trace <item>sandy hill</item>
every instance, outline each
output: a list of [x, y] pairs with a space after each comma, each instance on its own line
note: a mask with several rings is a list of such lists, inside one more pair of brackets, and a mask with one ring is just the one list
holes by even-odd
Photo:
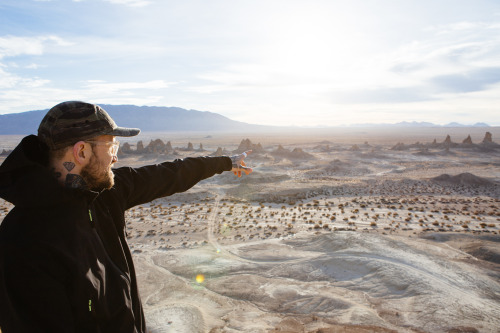
[[450, 174], [443, 174], [437, 177], [432, 178], [433, 181], [450, 183], [456, 185], [492, 185], [492, 182], [484, 178], [482, 178], [470, 173], [463, 173], [453, 176], [448, 175]]

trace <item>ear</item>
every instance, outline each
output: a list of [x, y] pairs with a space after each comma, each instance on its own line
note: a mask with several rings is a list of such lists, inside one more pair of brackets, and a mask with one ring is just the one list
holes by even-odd
[[73, 157], [74, 159], [78, 164], [85, 165], [88, 163], [92, 154], [92, 150], [90, 144], [86, 143], [83, 141], [78, 141], [73, 147]]

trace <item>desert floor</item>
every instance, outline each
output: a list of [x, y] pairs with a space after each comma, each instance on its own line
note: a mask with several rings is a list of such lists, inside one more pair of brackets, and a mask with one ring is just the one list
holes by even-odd
[[[158, 154], [122, 154], [117, 166], [137, 166], [190, 156], [212, 155], [219, 147], [227, 154], [243, 149], [254, 149], [245, 161], [254, 169], [253, 174], [239, 178], [228, 172], [203, 181], [188, 191], [132, 208], [127, 213], [129, 244], [134, 254], [145, 312], [150, 332], [500, 332], [500, 145], [500, 128], [456, 128], [410, 129], [403, 131], [366, 129], [285, 133], [236, 134], [192, 133], [148, 133], [127, 142], [134, 148], [141, 139], [146, 147], [151, 139], [170, 141], [176, 153]], [[21, 137], [10, 136], [1, 138], [4, 149], [12, 149]], [[13, 206], [0, 199], [0, 222]], [[493, 144], [480, 144], [487, 130], [493, 134]], [[470, 133], [473, 145], [460, 144]], [[187, 150], [188, 143], [192, 143], [195, 150]], [[452, 142], [444, 143], [448, 133]]]

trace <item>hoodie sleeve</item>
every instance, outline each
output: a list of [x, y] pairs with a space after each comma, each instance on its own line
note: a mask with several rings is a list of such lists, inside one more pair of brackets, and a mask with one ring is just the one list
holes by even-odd
[[232, 169], [232, 163], [230, 158], [226, 156], [219, 157], [202, 157], [178, 159], [172, 162], [165, 162], [160, 164], [136, 168], [120, 168], [115, 170], [115, 190], [125, 203], [125, 209], [154, 200], [154, 199], [186, 191], [202, 180]]
[[4, 245], [0, 249], [3, 253], [0, 257], [0, 327], [2, 333], [19, 332], [27, 332], [34, 333], [38, 332], [69, 333], [74, 332], [75, 326], [73, 320], [70, 304], [68, 300], [65, 287], [57, 277], [57, 269], [49, 264], [37, 250], [29, 255], [19, 248], [8, 248]]

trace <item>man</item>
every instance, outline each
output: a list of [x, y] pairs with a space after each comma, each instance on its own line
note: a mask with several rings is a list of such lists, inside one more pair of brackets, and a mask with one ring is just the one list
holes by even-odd
[[139, 129], [119, 128], [105, 111], [98, 106], [82, 102], [64, 102], [50, 109], [40, 124], [37, 135], [26, 136], [0, 167], [0, 197], [16, 205], [0, 224], [0, 328], [3, 333], [18, 332], [104, 332], [147, 332], [131, 253], [126, 241], [124, 212], [133, 206], [189, 189], [201, 180], [226, 171], [232, 171], [240, 177], [242, 172], [248, 174], [253, 170], [245, 166], [246, 153], [234, 156], [188, 158], [140, 168], [111, 168], [117, 160], [118, 143], [116, 136], [130, 137], [139, 134]]

